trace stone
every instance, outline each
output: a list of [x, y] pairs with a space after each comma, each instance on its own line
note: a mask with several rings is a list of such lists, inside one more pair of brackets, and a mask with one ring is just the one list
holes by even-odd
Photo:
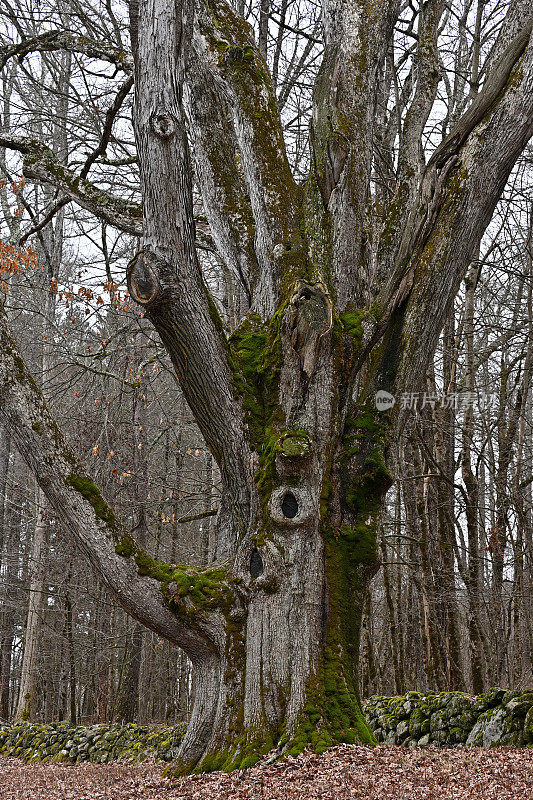
[[527, 713], [525, 719], [523, 728], [524, 740], [524, 744], [533, 744], [533, 705]]
[[396, 728], [396, 732], [397, 738], [401, 741], [407, 737], [409, 733], [409, 725], [408, 721], [404, 720], [399, 723]]
[[499, 705], [506, 693], [503, 689], [497, 687], [490, 689], [478, 697], [472, 705], [472, 709], [477, 712], [484, 712]]
[[506, 711], [510, 713], [514, 717], [520, 717], [524, 718], [527, 714], [529, 710], [532, 706], [532, 701], [526, 700], [519, 696], [512, 699], [505, 705]]
[[482, 715], [472, 729], [466, 741], [466, 746], [478, 746], [491, 747], [500, 744], [505, 732], [506, 713], [504, 708], [498, 708]]

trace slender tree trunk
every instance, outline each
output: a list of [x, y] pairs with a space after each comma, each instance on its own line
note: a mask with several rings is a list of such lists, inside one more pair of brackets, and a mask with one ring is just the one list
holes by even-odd
[[39, 680], [39, 661], [43, 606], [43, 598], [45, 589], [47, 528], [44, 505], [46, 501], [40, 489], [36, 490], [36, 521], [29, 558], [28, 570], [29, 578], [28, 606], [24, 639], [24, 652], [22, 664], [18, 703], [15, 715], [15, 720], [35, 720], [37, 708], [37, 696]]
[[9, 466], [10, 452], [10, 437], [9, 432], [5, 426], [0, 425], [0, 564], [1, 566], [4, 550], [4, 543], [6, 536], [5, 530], [6, 508], [6, 491]]
[[[136, 539], [143, 547], [147, 545], [148, 534], [147, 511], [147, 491], [149, 471], [148, 467], [147, 414], [147, 402], [148, 382], [144, 374], [142, 365], [144, 349], [142, 345], [143, 335], [141, 332], [134, 340], [134, 358], [140, 365], [133, 403], [133, 462], [134, 466], [133, 491], [133, 529]], [[139, 708], [139, 691], [144, 634], [144, 627], [135, 622], [130, 640], [126, 648], [124, 669], [116, 713], [117, 720], [124, 722], [132, 722], [137, 719]]]
[[383, 578], [385, 593], [389, 625], [390, 643], [390, 654], [392, 662], [394, 683], [394, 692], [399, 695], [403, 693], [405, 676], [402, 671], [398, 640], [399, 627], [396, 616], [396, 606], [393, 597], [394, 590], [391, 585], [391, 573], [390, 554], [383, 539], [380, 544], [382, 555]]
[[69, 697], [69, 720], [72, 725], [77, 725], [76, 686], [76, 673], [75, 662], [74, 639], [73, 608], [68, 592], [66, 593], [64, 602], [66, 615], [65, 620], [65, 625], [68, 659], [68, 675]]
[[12, 509], [9, 515], [9, 522], [6, 523], [7, 513], [4, 518], [7, 528], [4, 543], [4, 579], [2, 589], [2, 612], [1, 619], [2, 631], [0, 653], [0, 718], [6, 721], [10, 718], [13, 703], [12, 692], [12, 670], [13, 648], [15, 637], [16, 612], [18, 604], [17, 588], [19, 562], [18, 551], [18, 544], [20, 533], [21, 513], [16, 504], [16, 495], [12, 494]]
[[[463, 481], [466, 492], [466, 513], [468, 552], [468, 576], [466, 582], [468, 598], [468, 623], [470, 662], [473, 694], [478, 695], [483, 691], [485, 684], [483, 669], [481, 629], [481, 614], [482, 586], [481, 582], [478, 511], [479, 490], [477, 478], [472, 468], [473, 416], [473, 407], [469, 404], [465, 410], [463, 425], [461, 463]], [[473, 394], [475, 385], [474, 360], [474, 308], [475, 292], [479, 276], [479, 267], [476, 262], [470, 269], [466, 279], [464, 332], [466, 348], [465, 391]]]

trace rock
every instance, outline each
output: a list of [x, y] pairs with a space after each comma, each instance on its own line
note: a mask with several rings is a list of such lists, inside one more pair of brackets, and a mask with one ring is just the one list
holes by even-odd
[[533, 705], [527, 713], [525, 718], [523, 730], [525, 744], [533, 744]]
[[519, 696], [512, 699], [505, 704], [506, 711], [514, 717], [519, 717], [524, 718], [527, 714], [529, 710], [532, 706], [532, 702], [527, 699], [524, 700], [522, 697]]
[[424, 747], [429, 746], [430, 742], [430, 737], [429, 733], [427, 733], [418, 740], [418, 746], [420, 747]]
[[407, 737], [409, 733], [409, 723], [404, 720], [399, 723], [396, 728], [396, 735], [399, 741], [403, 741]]
[[512, 700], [520, 696], [522, 692], [514, 690], [507, 690], [501, 700], [501, 705], [505, 706]]
[[504, 708], [498, 708], [491, 711], [483, 713], [475, 725], [466, 740], [466, 746], [478, 746], [491, 747], [500, 744], [505, 731], [506, 714]]
[[506, 693], [503, 689], [497, 687], [490, 689], [476, 699], [472, 706], [472, 710], [478, 712], [484, 712], [499, 705]]

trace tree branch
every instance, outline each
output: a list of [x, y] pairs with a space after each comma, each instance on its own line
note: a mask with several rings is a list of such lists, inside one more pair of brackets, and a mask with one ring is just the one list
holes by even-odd
[[184, 91], [184, 100], [196, 170], [197, 179], [211, 233], [217, 249], [226, 266], [240, 284], [251, 307], [253, 293], [259, 278], [259, 267], [255, 251], [255, 225], [249, 197], [241, 170], [237, 168], [240, 158], [234, 130], [231, 121], [231, 111], [219, 84], [215, 82], [208, 66], [209, 56], [205, 51], [201, 39], [188, 69]]
[[[435, 225], [436, 220], [450, 190], [450, 176], [456, 168], [461, 150], [478, 125], [490, 117], [491, 109], [509, 86], [511, 75], [529, 42], [533, 23], [533, 16], [527, 25], [511, 43], [498, 62], [471, 106], [460, 119], [449, 135], [435, 151], [428, 163], [423, 175], [418, 195], [404, 227], [404, 233], [395, 258], [395, 267], [377, 303], [380, 313], [392, 312], [403, 300], [409, 292], [414, 280], [414, 264], [424, 248]], [[502, 156], [501, 163], [497, 163], [495, 154], [490, 154], [490, 162], [496, 162], [497, 167], [508, 164], [504, 154], [498, 146], [498, 154]]]
[[405, 224], [417, 195], [421, 172], [425, 166], [422, 145], [422, 135], [436, 97], [440, 74], [437, 41], [439, 24], [444, 8], [444, 0], [430, 0], [421, 6], [418, 29], [416, 68], [416, 85], [412, 101], [403, 116], [404, 122], [400, 137], [401, 145], [398, 155], [397, 182], [394, 196], [386, 210], [379, 247], [380, 253], [380, 278], [389, 276], [394, 266], [395, 257], [405, 229]]
[[100, 188], [61, 165], [47, 146], [36, 140], [13, 135], [0, 134], [0, 146], [15, 150], [23, 154], [23, 173], [25, 177], [53, 185], [62, 190], [66, 196], [104, 221], [124, 232], [139, 236], [142, 230], [142, 210], [138, 204], [121, 199]]
[[129, 76], [119, 89], [116, 95], [114, 102], [106, 112], [104, 125], [98, 146], [95, 149], [88, 157], [80, 173], [80, 178], [86, 179], [91, 167], [99, 156], [104, 156], [111, 136], [114, 121], [133, 85], [133, 76]]
[[108, 46], [104, 43], [93, 41], [85, 37], [63, 31], [56, 30], [47, 32], [38, 36], [26, 39], [14, 46], [5, 46], [0, 48], [0, 71], [4, 68], [9, 59], [16, 58], [21, 61], [29, 54], [33, 52], [53, 52], [61, 49], [79, 53], [89, 57], [105, 61], [112, 64], [122, 71], [131, 74], [133, 67], [133, 60], [130, 54], [118, 48]]
[[[440, 333], [446, 308], [456, 293], [470, 261], [474, 256], [510, 173], [533, 133], [533, 38], [530, 34], [529, 45], [521, 58], [522, 48], [512, 45], [516, 60], [512, 69], [507, 56], [498, 63], [506, 63], [507, 81], [491, 105], [482, 100], [479, 108], [485, 108], [485, 116], [470, 115], [477, 123], [459, 151], [448, 161], [438, 203], [433, 212], [433, 222], [422, 247], [413, 254], [392, 307], [391, 326], [397, 326], [395, 348], [397, 369], [395, 383], [397, 391], [414, 388], [419, 382], [425, 369], [423, 351], [432, 353]], [[494, 82], [501, 81], [501, 70], [486, 91], [493, 92]], [[408, 356], [403, 341], [408, 334], [411, 344]], [[463, 132], [466, 126], [460, 123], [459, 131]], [[441, 162], [436, 158], [432, 165]]]
[[[84, 553], [113, 596], [124, 609], [143, 624], [183, 648], [194, 662], [213, 657], [216, 651], [220, 618], [210, 612], [216, 611], [218, 594], [214, 592], [215, 602], [204, 602], [186, 591], [179, 598], [172, 584], [180, 580], [180, 571], [153, 561], [118, 521], [110, 507], [75, 455], [66, 443], [60, 428], [50, 413], [40, 391], [25, 365], [9, 330], [5, 313], [0, 303], [0, 420], [10, 432], [18, 449], [61, 522]], [[232, 589], [223, 579], [219, 585], [220, 603]], [[197, 586], [201, 579], [194, 579], [203, 572], [192, 568], [182, 573], [190, 573], [190, 583]], [[199, 612], [193, 615], [189, 610], [195, 608]]]
[[[143, 237], [144, 250], [132, 261], [128, 270], [128, 284], [133, 298], [144, 307], [169, 353], [185, 396], [197, 423], [220, 468], [227, 493], [225, 504], [233, 507], [233, 518], [245, 523], [253, 512], [254, 492], [249, 446], [244, 432], [245, 424], [240, 400], [236, 398], [235, 382], [227, 344], [219, 317], [203, 283], [194, 242], [195, 233], [192, 206], [191, 172], [182, 105], [184, 66], [191, 37], [192, 7], [155, 0], [141, 0], [139, 7], [137, 48], [135, 58], [135, 86], [134, 127], [139, 161], [144, 214]], [[228, 555], [235, 549], [238, 536], [235, 524], [228, 534]]]
[[[302, 211], [299, 193], [288, 163], [281, 124], [269, 71], [255, 43], [252, 28], [223, 0], [205, 0], [200, 7], [198, 18], [200, 36], [194, 35], [194, 48], [211, 81], [222, 91], [231, 110], [242, 170], [256, 225], [255, 248], [259, 265], [259, 275], [254, 295], [254, 309], [266, 318], [271, 317], [277, 307], [279, 288], [284, 274], [296, 268], [301, 269], [307, 258], [307, 250], [300, 224]], [[224, 109], [219, 106], [213, 113], [224, 114]]]
[[316, 216], [322, 229], [317, 238], [316, 255], [319, 261], [326, 262], [331, 258], [336, 304], [339, 310], [344, 310], [349, 302], [360, 308], [365, 305], [367, 275], [362, 259], [363, 227], [373, 151], [377, 90], [380, 75], [398, 11], [398, 3], [394, 0], [369, 5], [359, 0], [325, 0], [323, 19], [326, 47], [314, 94], [314, 108], [311, 134]]

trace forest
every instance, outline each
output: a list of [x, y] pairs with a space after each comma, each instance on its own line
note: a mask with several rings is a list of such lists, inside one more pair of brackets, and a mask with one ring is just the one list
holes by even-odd
[[269, 753], [322, 755], [330, 747], [383, 741], [365, 716], [369, 698], [458, 692], [476, 698], [498, 687], [505, 702], [524, 696], [533, 736], [533, 519], [533, 13], [529, 0], [48, 0], [3, 0], [0, 16], [0, 724], [180, 726], [184, 736], [171, 758], [176, 774], [249, 768]]

